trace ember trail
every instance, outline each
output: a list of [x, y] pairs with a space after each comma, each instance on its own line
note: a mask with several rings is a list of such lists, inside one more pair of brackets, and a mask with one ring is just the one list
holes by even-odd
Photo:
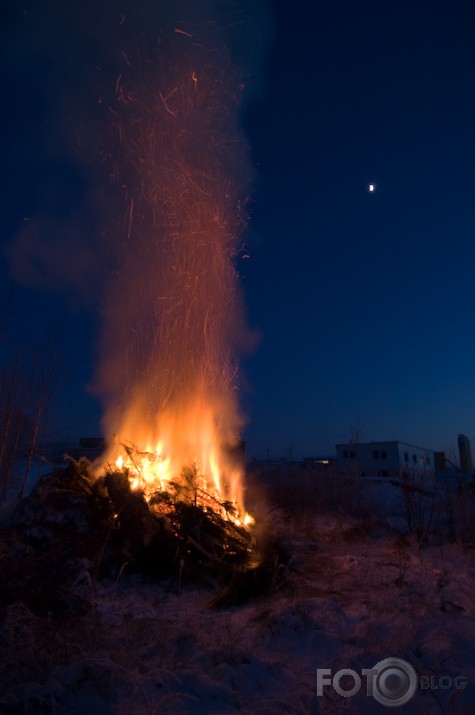
[[233, 503], [245, 522], [242, 464], [234, 456], [242, 421], [238, 406], [237, 347], [243, 331], [243, 318], [235, 263], [246, 218], [247, 148], [238, 128], [237, 110], [242, 89], [215, 25], [208, 24], [205, 36], [186, 26], [171, 28], [160, 45], [135, 53], [122, 51], [123, 65], [115, 84], [115, 97], [108, 108], [112, 120], [114, 141], [109, 153], [110, 177], [120, 198], [120, 224], [113, 245], [116, 267], [106, 289], [103, 313], [104, 330], [99, 380], [105, 404], [104, 431], [107, 436], [117, 435], [101, 461], [128, 473], [132, 488], [139, 488], [149, 495], [163, 489], [185, 469], [193, 470], [198, 502], [205, 493], [218, 503]]

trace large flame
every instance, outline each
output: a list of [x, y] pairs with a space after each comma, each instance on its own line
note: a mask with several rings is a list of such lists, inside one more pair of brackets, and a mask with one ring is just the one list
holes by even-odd
[[215, 421], [220, 407], [195, 396], [193, 404], [183, 404], [170, 411], [164, 411], [157, 416], [155, 425], [143, 424], [143, 403], [129, 406], [122, 424], [123, 433], [129, 438], [122, 443], [118, 435], [109, 448], [106, 459], [110, 467], [128, 471], [132, 488], [142, 489], [147, 497], [155, 491], [169, 488], [169, 483], [177, 479], [185, 471], [193, 470], [199, 502], [209, 504], [211, 498], [217, 506], [224, 503], [233, 505], [236, 512], [235, 516], [246, 523], [250, 523], [250, 516], [245, 513], [243, 495], [243, 465], [237, 450], [229, 443], [224, 443], [222, 433]]
[[117, 435], [102, 460], [128, 470], [133, 485], [151, 491], [162, 488], [191, 466], [199, 477], [199, 490], [218, 500], [232, 501], [244, 515], [242, 466], [234, 455], [242, 422], [238, 407], [236, 348], [242, 336], [243, 322], [235, 263], [245, 219], [242, 180], [247, 175], [247, 151], [237, 126], [238, 97], [242, 88], [222, 53], [192, 37], [192, 33], [175, 31], [164, 63], [150, 62], [139, 74], [130, 57], [124, 53], [124, 72], [116, 80], [116, 103], [111, 108], [117, 140], [115, 150], [121, 161], [112, 161], [111, 176], [125, 199], [120, 233], [113, 246], [117, 267], [107, 287], [104, 309], [105, 324], [100, 379], [106, 406], [104, 429], [107, 436]]

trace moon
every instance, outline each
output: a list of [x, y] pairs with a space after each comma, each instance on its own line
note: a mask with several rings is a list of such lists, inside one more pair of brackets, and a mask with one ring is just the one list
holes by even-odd
[[368, 185], [368, 189], [370, 193], [374, 192], [376, 188], [375, 184], [371, 183]]

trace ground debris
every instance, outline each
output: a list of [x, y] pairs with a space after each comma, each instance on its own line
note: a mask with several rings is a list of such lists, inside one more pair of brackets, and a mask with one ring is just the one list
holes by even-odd
[[171, 589], [180, 593], [184, 587], [194, 584], [212, 586], [218, 595], [210, 601], [213, 607], [242, 602], [281, 587], [287, 556], [267, 539], [257, 539], [252, 531], [232, 518], [231, 506], [210, 498], [198, 502], [187, 473], [167, 490], [160, 490], [147, 497], [139, 490], [132, 490], [126, 471], [111, 471], [97, 478], [87, 460], [80, 460], [38, 481], [29, 496], [19, 502], [10, 520], [0, 534], [0, 564], [4, 577], [0, 591], [0, 608], [21, 601], [36, 614], [59, 616], [86, 611], [94, 601], [94, 583], [103, 578], [118, 580], [125, 574], [139, 574], [148, 579], [168, 579]]

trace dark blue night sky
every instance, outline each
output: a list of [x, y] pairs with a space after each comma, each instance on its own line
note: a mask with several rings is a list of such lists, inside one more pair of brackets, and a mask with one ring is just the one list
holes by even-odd
[[[335, 442], [347, 440], [352, 425], [359, 424], [366, 440], [400, 439], [434, 448], [451, 449], [459, 430], [474, 436], [475, 372], [473, 260], [475, 164], [475, 11], [470, 3], [313, 3], [292, 14], [287, 3], [274, 4], [277, 31], [265, 66], [267, 89], [248, 121], [248, 132], [261, 175], [249, 240], [252, 256], [245, 282], [251, 321], [261, 326], [263, 342], [248, 368], [254, 391], [249, 441], [261, 453], [266, 444], [275, 457], [291, 448], [296, 454], [331, 452]], [[378, 189], [371, 195], [366, 188], [373, 181]]]
[[[475, 437], [474, 240], [475, 138], [475, 10], [470, 2], [357, 3], [290, 3], [273, 0], [266, 20], [259, 16], [255, 29], [267, 49], [256, 72], [260, 89], [244, 109], [243, 118], [255, 171], [251, 219], [246, 236], [248, 258], [241, 258], [238, 266], [246, 299], [249, 325], [262, 336], [255, 352], [242, 360], [242, 405], [248, 420], [245, 436], [249, 456], [294, 457], [333, 453], [335, 444], [349, 438], [352, 426], [359, 425], [365, 440], [398, 439], [434, 449], [452, 450], [459, 431]], [[1, 33], [5, 77], [2, 128], [4, 155], [2, 215], [4, 256], [2, 295], [7, 295], [12, 275], [15, 287], [8, 339], [26, 349], [52, 332], [60, 346], [62, 377], [53, 412], [51, 432], [72, 437], [97, 433], [102, 408], [86, 386], [92, 383], [97, 355], [98, 312], [102, 277], [91, 236], [101, 222], [88, 182], [90, 176], [69, 129], [83, 113], [82, 124], [93, 124], [95, 87], [88, 84], [95, 51], [104, 61], [104, 50], [82, 42], [79, 30], [72, 50], [64, 38], [74, 37], [67, 15], [11, 1]], [[47, 224], [47, 238], [40, 231]]]

